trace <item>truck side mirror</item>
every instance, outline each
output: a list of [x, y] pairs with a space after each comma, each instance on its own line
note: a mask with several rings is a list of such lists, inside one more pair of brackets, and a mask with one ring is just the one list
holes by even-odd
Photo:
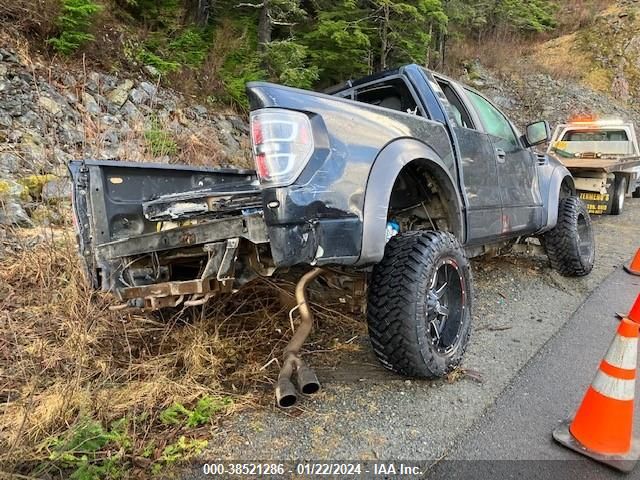
[[530, 124], [526, 126], [526, 131], [524, 137], [525, 142], [529, 148], [530, 147], [544, 143], [550, 140], [551, 136], [550, 127], [548, 121], [539, 121]]

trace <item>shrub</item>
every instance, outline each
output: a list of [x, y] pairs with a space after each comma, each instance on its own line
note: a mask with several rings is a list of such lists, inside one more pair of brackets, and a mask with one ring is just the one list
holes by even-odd
[[94, 16], [104, 8], [92, 0], [62, 0], [62, 10], [57, 22], [61, 33], [57, 37], [51, 38], [48, 41], [57, 51], [65, 55], [69, 55], [73, 53], [85, 43], [94, 39], [94, 37], [89, 31]]

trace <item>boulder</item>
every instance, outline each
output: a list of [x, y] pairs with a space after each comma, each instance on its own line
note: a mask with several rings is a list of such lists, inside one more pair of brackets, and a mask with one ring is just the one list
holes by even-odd
[[0, 199], [0, 225], [15, 226], [29, 228], [34, 226], [32, 221], [20, 203], [12, 199], [4, 200]]
[[63, 200], [67, 200], [71, 197], [72, 188], [71, 181], [67, 178], [57, 178], [43, 184], [41, 196], [43, 201], [50, 203], [54, 203]]
[[85, 91], [82, 94], [82, 102], [87, 113], [94, 115], [98, 115], [102, 112], [96, 100], [92, 95]]
[[61, 114], [62, 108], [56, 101], [51, 98], [45, 96], [41, 96], [38, 100], [39, 105], [52, 115], [57, 116]]
[[108, 100], [114, 104], [119, 108], [126, 102], [130, 92], [133, 86], [133, 82], [127, 79], [111, 91], [107, 96]]

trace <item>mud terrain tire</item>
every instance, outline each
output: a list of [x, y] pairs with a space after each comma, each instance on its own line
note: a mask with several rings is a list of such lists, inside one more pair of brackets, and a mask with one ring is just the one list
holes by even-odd
[[565, 276], [584, 276], [590, 273], [593, 267], [595, 258], [595, 240], [590, 216], [584, 203], [578, 197], [573, 196], [560, 199], [557, 225], [544, 235], [543, 243], [552, 267]]
[[427, 231], [402, 233], [391, 238], [386, 246], [384, 257], [374, 268], [368, 292], [368, 305], [367, 314], [369, 333], [373, 349], [379, 360], [386, 368], [406, 376], [421, 378], [434, 378], [444, 376], [460, 364], [468, 342], [471, 328], [472, 286], [471, 270], [464, 251], [454, 236], [446, 232]]

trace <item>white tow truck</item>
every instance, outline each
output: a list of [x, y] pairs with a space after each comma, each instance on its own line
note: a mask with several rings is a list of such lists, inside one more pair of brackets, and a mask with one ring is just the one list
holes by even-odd
[[590, 115], [573, 117], [568, 123], [557, 126], [550, 143], [547, 153], [556, 157], [569, 169], [574, 177], [576, 189], [580, 198], [586, 203], [591, 214], [606, 214], [617, 215], [621, 213], [624, 207], [625, 198], [629, 193], [635, 198], [640, 198], [640, 151], [633, 123], [611, 119], [599, 119]]

